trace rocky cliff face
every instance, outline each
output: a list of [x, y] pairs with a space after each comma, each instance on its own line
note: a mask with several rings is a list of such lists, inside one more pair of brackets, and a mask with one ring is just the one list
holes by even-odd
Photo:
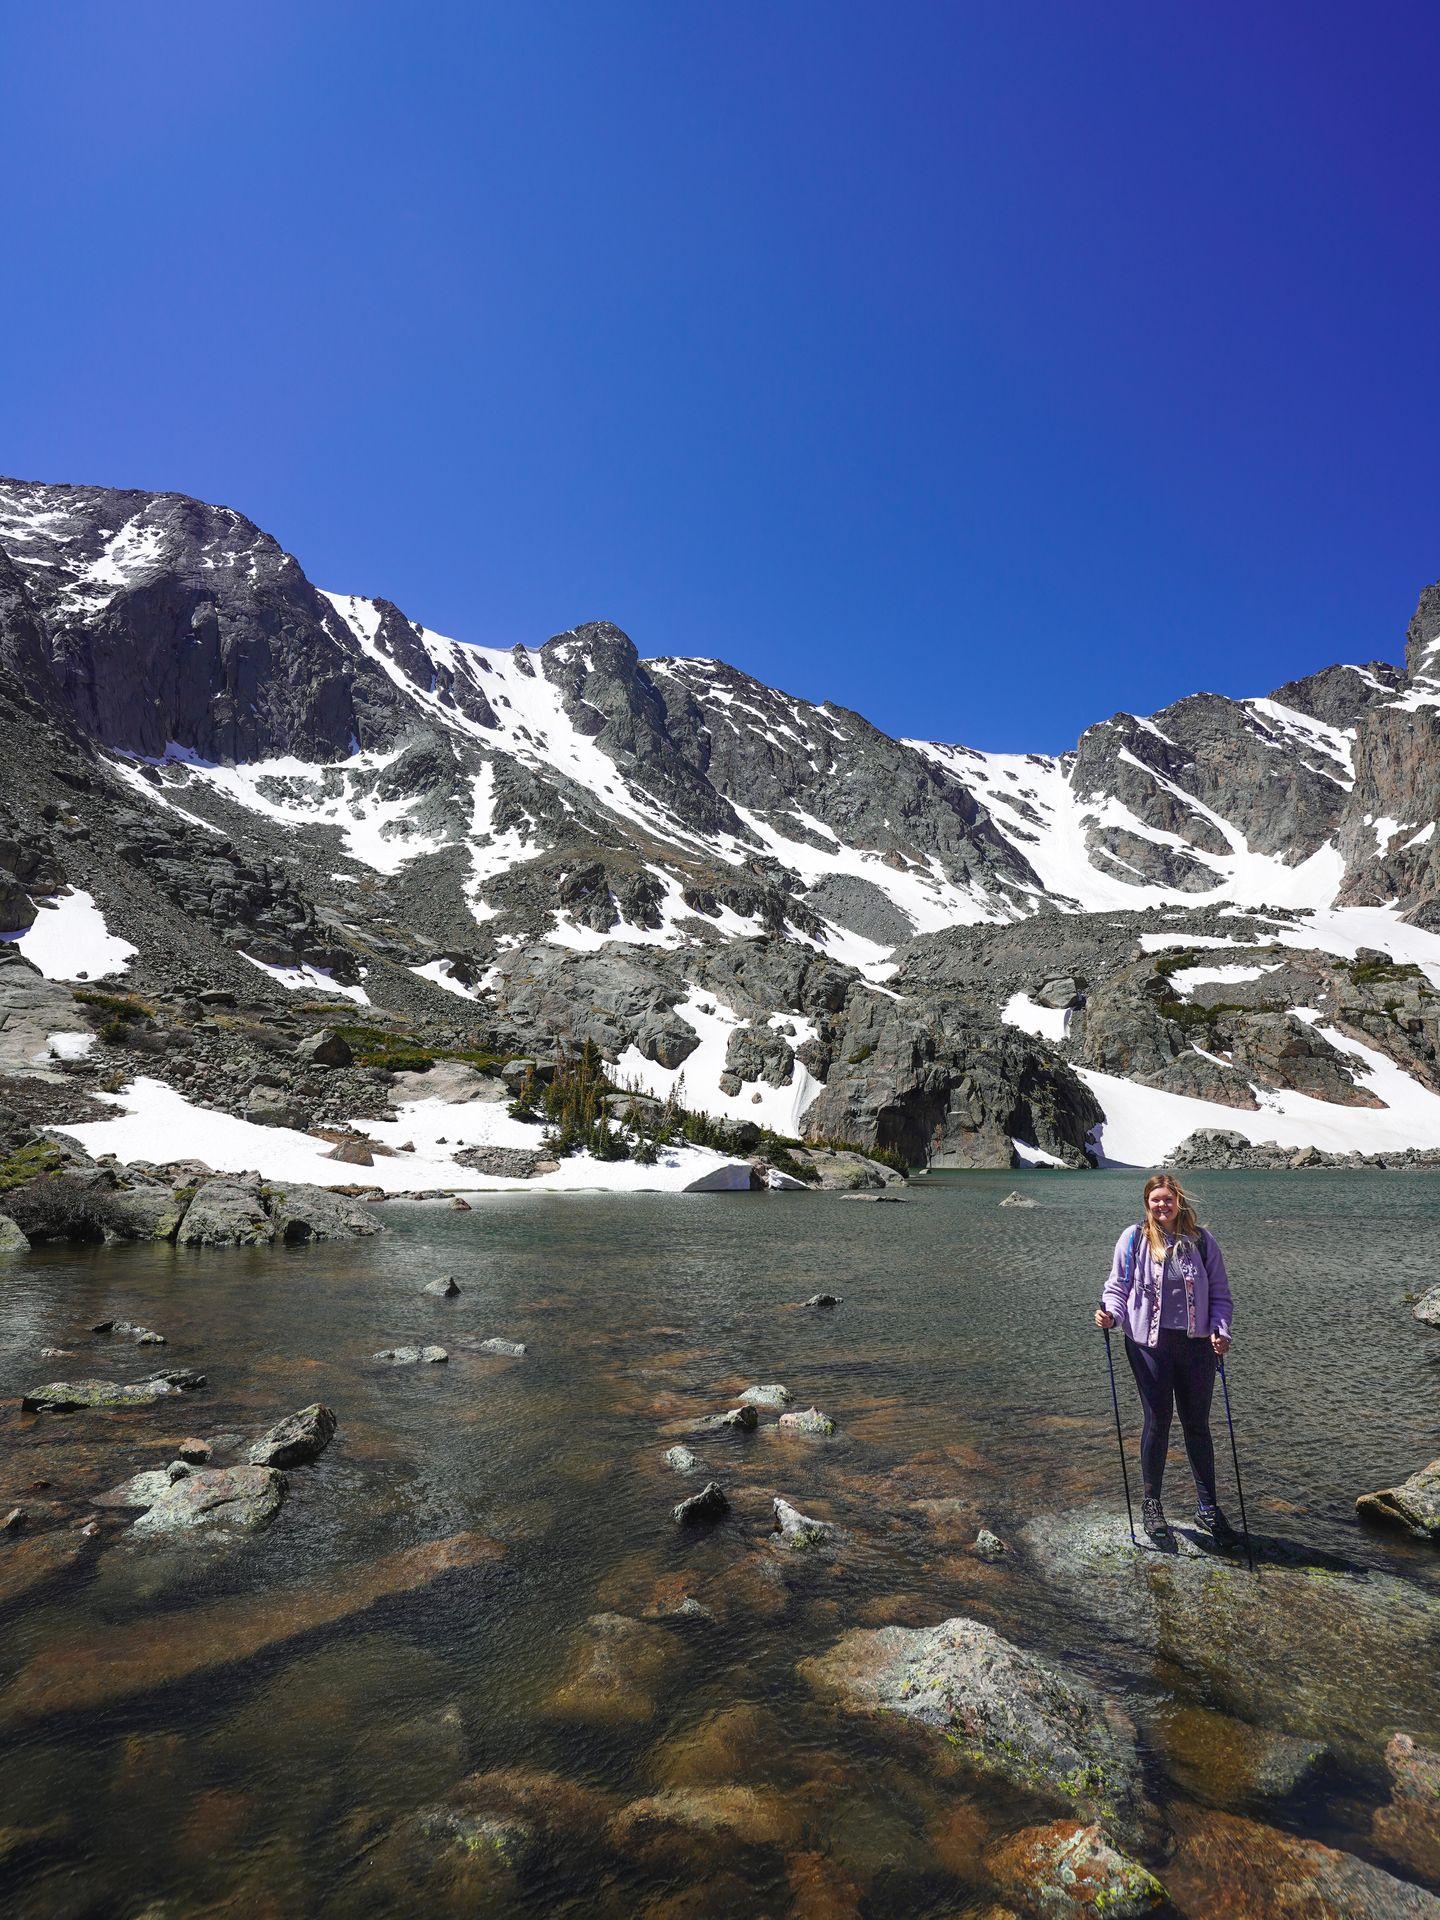
[[279, 544], [237, 513], [176, 496], [0, 480], [0, 931], [18, 935], [83, 891], [113, 936], [135, 948], [125, 981], [156, 992], [230, 989], [256, 1003], [341, 992], [392, 1024], [536, 1052], [589, 1038], [640, 1085], [661, 1093], [682, 1073], [691, 1104], [819, 1137], [878, 1143], [942, 1164], [1008, 1164], [1015, 1152], [1080, 1165], [1102, 1137], [1115, 1084], [1259, 1118], [1294, 1096], [1341, 1115], [1386, 1109], [1374, 1060], [1392, 1061], [1422, 1092], [1434, 1087], [1440, 955], [1423, 946], [1440, 912], [1440, 588], [1426, 589], [1408, 637], [1405, 666], [1326, 667], [1261, 699], [1197, 693], [1152, 716], [1113, 715], [1058, 759], [888, 738], [854, 712], [779, 692], [713, 660], [643, 658], [620, 628], [597, 621], [506, 653], [436, 635], [391, 603], [320, 592]]

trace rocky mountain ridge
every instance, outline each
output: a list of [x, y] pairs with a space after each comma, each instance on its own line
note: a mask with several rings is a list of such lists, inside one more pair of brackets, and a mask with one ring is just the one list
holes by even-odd
[[[389, 602], [320, 592], [276, 542], [236, 512], [176, 496], [0, 480], [0, 930], [53, 983], [117, 979], [161, 1010], [146, 1070], [183, 1085], [183, 1011], [201, 991], [227, 991], [257, 1019], [338, 1009], [431, 1048], [539, 1055], [591, 1039], [626, 1082], [774, 1132], [882, 1146], [937, 1166], [1126, 1160], [1237, 1116], [1257, 1142], [1383, 1152], [1440, 1145], [1440, 939], [1434, 824], [1440, 805], [1440, 588], [1426, 589], [1407, 637], [1406, 665], [1331, 666], [1254, 700], [1197, 693], [1152, 716], [1121, 714], [1090, 727], [1067, 756], [1011, 755], [889, 737], [852, 711], [778, 692], [717, 661], [641, 655], [621, 629], [599, 621], [505, 652], [435, 635]], [[10, 1057], [42, 1075], [134, 1072], [137, 1027], [65, 1066], [12, 1008]], [[208, 1090], [243, 1114], [257, 1058], [237, 1043], [232, 1072], [207, 1063]]]

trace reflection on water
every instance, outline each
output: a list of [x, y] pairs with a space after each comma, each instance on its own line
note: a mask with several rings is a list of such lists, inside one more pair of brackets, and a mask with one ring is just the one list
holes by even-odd
[[[0, 1656], [0, 1883], [26, 1916], [387, 1913], [959, 1915], [993, 1899], [979, 1857], [997, 1834], [1056, 1809], [966, 1772], [952, 1752], [845, 1715], [806, 1688], [795, 1667], [854, 1625], [925, 1625], [962, 1611], [1078, 1667], [1135, 1713], [1155, 1802], [1233, 1808], [1367, 1854], [1384, 1741], [1396, 1727], [1440, 1743], [1436, 1566], [1423, 1549], [1356, 1530], [1355, 1492], [1392, 1483], [1434, 1455], [1437, 1372], [1402, 1295], [1428, 1284], [1440, 1187], [1425, 1176], [1210, 1176], [1202, 1209], [1227, 1249], [1239, 1308], [1231, 1380], [1252, 1520], [1272, 1566], [1245, 1596], [1221, 1573], [1208, 1600], [1164, 1568], [1076, 1560], [1077, 1516], [1122, 1509], [1102, 1345], [1087, 1323], [1115, 1236], [1137, 1210], [1136, 1182], [1117, 1176], [941, 1176], [887, 1208], [816, 1197], [494, 1197], [471, 1210], [394, 1209], [378, 1243], [210, 1254], [136, 1248], [36, 1255], [2, 1281], [3, 1500], [72, 1529], [95, 1494], [168, 1459], [186, 1435], [251, 1434], [316, 1398], [337, 1409], [341, 1436], [318, 1464], [292, 1471], [289, 1500], [270, 1533], [225, 1551], [129, 1546], [113, 1513], [74, 1563], [5, 1608]], [[115, 1316], [164, 1330], [163, 1364], [203, 1367], [208, 1389], [144, 1411], [22, 1419], [13, 1396], [44, 1378], [146, 1376], [157, 1358], [82, 1331]], [[775, 1381], [838, 1420], [833, 1440], [782, 1437], [767, 1412], [757, 1433], [691, 1434], [749, 1383]], [[664, 1466], [664, 1449], [684, 1437], [728, 1491], [733, 1511], [716, 1529], [681, 1533], [669, 1508], [694, 1486]], [[774, 1494], [845, 1529], [834, 1553], [796, 1559], [767, 1544]], [[368, 1359], [379, 1348], [440, 1341], [448, 1365], [382, 1370]], [[523, 1360], [474, 1352], [492, 1334], [527, 1342]], [[995, 1564], [972, 1551], [981, 1524], [1010, 1546]], [[1324, 1761], [1266, 1779], [1304, 1740]], [[833, 1314], [796, 1309], [822, 1286], [845, 1296]], [[443, 1572], [430, 1544], [482, 1535], [450, 1553], [466, 1563]], [[449, 1302], [419, 1292], [444, 1271], [463, 1289]], [[1179, 1456], [1168, 1489], [1177, 1516], [1189, 1489]], [[997, 1206], [1016, 1185], [1041, 1203], [1032, 1211]]]

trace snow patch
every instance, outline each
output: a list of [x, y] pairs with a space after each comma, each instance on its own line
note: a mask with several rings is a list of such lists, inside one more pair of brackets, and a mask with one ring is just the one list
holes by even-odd
[[1000, 1011], [1001, 1021], [1055, 1045], [1063, 1042], [1069, 1025], [1070, 1013], [1068, 1009], [1051, 1009], [1041, 1005], [1022, 992], [1016, 992]]
[[362, 1005], [371, 1004], [363, 986], [339, 983], [330, 972], [307, 965], [283, 967], [261, 961], [241, 950], [240, 957], [288, 990], [309, 992], [345, 998]]
[[67, 982], [100, 980], [122, 973], [139, 949], [109, 932], [103, 915], [88, 892], [77, 889], [50, 902], [37, 901], [37, 918], [30, 928], [18, 933], [0, 934], [0, 938], [13, 942], [47, 979]]

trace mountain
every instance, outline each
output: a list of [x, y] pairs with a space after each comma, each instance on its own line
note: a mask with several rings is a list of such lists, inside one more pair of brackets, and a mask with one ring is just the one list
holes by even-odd
[[[1407, 636], [1405, 664], [1335, 665], [1247, 701], [1199, 692], [1157, 713], [1102, 719], [1065, 756], [1009, 755], [888, 736], [849, 709], [780, 692], [712, 659], [643, 658], [618, 626], [586, 622], [532, 649], [492, 650], [435, 634], [388, 601], [320, 591], [278, 543], [237, 512], [174, 495], [0, 480], [0, 932], [54, 984], [114, 980], [151, 1006], [146, 1072], [238, 1115], [252, 1106], [266, 1051], [254, 1034], [324, 1002], [412, 1044], [546, 1056], [589, 1039], [632, 1085], [662, 1094], [682, 1078], [688, 1105], [792, 1135], [879, 1145], [937, 1165], [1151, 1160], [1200, 1127], [1282, 1146], [1377, 1153], [1440, 1147], [1440, 586], [1425, 590]], [[200, 994], [236, 1001], [232, 1047], [186, 1045]], [[137, 1070], [136, 1029], [111, 1036], [110, 1075]]]

